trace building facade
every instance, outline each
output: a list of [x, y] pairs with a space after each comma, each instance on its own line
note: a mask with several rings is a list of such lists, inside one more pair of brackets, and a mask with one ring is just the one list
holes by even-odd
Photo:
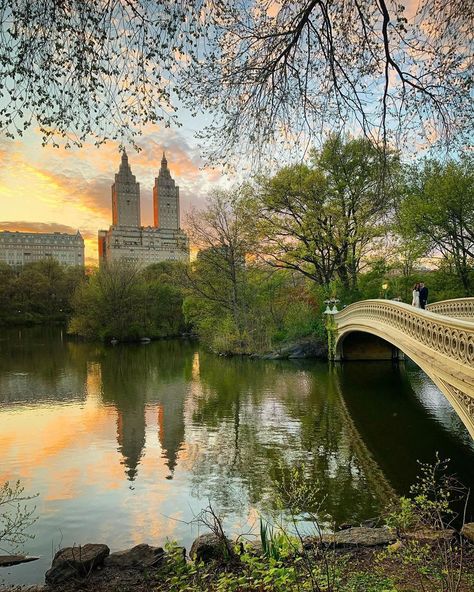
[[10, 231], [0, 231], [0, 261], [14, 267], [21, 267], [28, 263], [46, 259], [53, 259], [64, 265], [75, 266], [84, 266], [84, 241], [79, 231], [75, 234], [61, 233], [37, 233]]
[[143, 267], [160, 261], [169, 260], [189, 261], [189, 243], [187, 235], [180, 229], [179, 188], [171, 176], [164, 153], [161, 162], [161, 167], [153, 189], [154, 227], [141, 227], [140, 216], [140, 188], [131, 170], [127, 155], [124, 150], [118, 174], [112, 187], [112, 226], [107, 230], [99, 230], [98, 237], [100, 265], [107, 261], [126, 260]]

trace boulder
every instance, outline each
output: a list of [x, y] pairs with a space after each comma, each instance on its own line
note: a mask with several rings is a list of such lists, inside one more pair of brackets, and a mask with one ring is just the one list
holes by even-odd
[[5, 567], [12, 566], [23, 563], [34, 561], [39, 559], [39, 557], [19, 555], [0, 555], [0, 567]]
[[107, 567], [112, 567], [120, 569], [125, 569], [136, 568], [140, 569], [146, 567], [154, 567], [162, 563], [165, 555], [163, 548], [159, 547], [154, 547], [147, 544], [140, 544], [126, 550], [112, 553], [107, 557], [105, 558], [104, 565]]
[[221, 561], [225, 561], [229, 559], [229, 554], [227, 546], [231, 542], [223, 540], [214, 534], [211, 533], [201, 535], [195, 539], [191, 547], [190, 556], [194, 561], [207, 563], [214, 560]]
[[310, 539], [310, 543], [315, 546], [332, 546], [337, 548], [346, 547], [361, 547], [384, 546], [394, 542], [397, 536], [389, 529], [385, 528], [351, 527], [332, 534], [324, 534], [319, 538], [315, 537]]
[[409, 531], [404, 533], [404, 538], [411, 540], [421, 541], [426, 542], [435, 542], [439, 540], [449, 540], [455, 536], [455, 530], [449, 529], [438, 530], [427, 528], [423, 528], [415, 531]]
[[69, 547], [60, 550], [55, 554], [51, 568], [45, 573], [45, 580], [47, 584], [55, 585], [66, 581], [70, 579], [80, 578], [86, 576], [95, 569], [102, 566], [110, 551], [108, 546], [103, 544], [89, 544], [83, 546]]
[[305, 338], [301, 338], [298, 342], [282, 345], [279, 350], [267, 353], [256, 357], [263, 359], [273, 360], [284, 359], [304, 359], [308, 358], [317, 359], [327, 359], [327, 346], [325, 342], [319, 341], [313, 337], [309, 337]]
[[462, 529], [461, 534], [469, 540], [474, 543], [474, 522], [470, 522], [472, 523], [465, 523]]

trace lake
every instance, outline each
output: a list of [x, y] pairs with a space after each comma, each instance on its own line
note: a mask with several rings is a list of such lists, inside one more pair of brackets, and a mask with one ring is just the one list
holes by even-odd
[[290, 494], [293, 468], [299, 468], [299, 483], [313, 493], [307, 497], [304, 513], [318, 512], [324, 525], [346, 522], [357, 523], [377, 515], [393, 493], [406, 494], [418, 471], [418, 461], [433, 462], [436, 453], [451, 459], [450, 468], [466, 485], [474, 485], [474, 442], [445, 398], [421, 370], [409, 361], [396, 366], [390, 362], [359, 362], [331, 365], [316, 361], [258, 361], [245, 358], [222, 358], [207, 352], [196, 343], [174, 340], [111, 347], [72, 340], [59, 328], [0, 329], [0, 482], [21, 480], [27, 494], [40, 494], [35, 500], [37, 521], [30, 531], [36, 537], [25, 544], [26, 553], [41, 556], [40, 561], [0, 570], [0, 583], [41, 583], [57, 548], [91, 542], [106, 543], [115, 551], [143, 542], [162, 546], [168, 538], [188, 547], [202, 529], [192, 521], [209, 503], [223, 515], [227, 531], [234, 534], [258, 529], [259, 516], [269, 517], [279, 512]]

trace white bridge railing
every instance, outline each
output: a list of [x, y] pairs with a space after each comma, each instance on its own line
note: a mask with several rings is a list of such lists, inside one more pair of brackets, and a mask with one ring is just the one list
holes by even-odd
[[450, 317], [460, 318], [466, 320], [474, 322], [474, 297], [468, 297], [464, 298], [446, 300], [433, 303], [426, 306], [428, 311]]

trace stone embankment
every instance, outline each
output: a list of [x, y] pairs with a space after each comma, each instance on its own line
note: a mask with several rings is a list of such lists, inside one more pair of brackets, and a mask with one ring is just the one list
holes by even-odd
[[[103, 591], [130, 590], [143, 590], [151, 579], [156, 582], [160, 580], [165, 581], [166, 575], [165, 567], [169, 558], [164, 548], [141, 544], [126, 550], [111, 553], [108, 545], [88, 543], [82, 546], [64, 548], [58, 551], [54, 557], [51, 567], [45, 574], [45, 585], [22, 588], [23, 592], [74, 592], [80, 590], [99, 590]], [[318, 537], [308, 537], [303, 541], [305, 549], [332, 548], [353, 553], [380, 547], [397, 549], [405, 543], [398, 538], [395, 532], [385, 527], [362, 526], [358, 527], [347, 525], [336, 532], [322, 535]], [[209, 563], [213, 561], [223, 562], [228, 560], [231, 541], [209, 533], [200, 535], [193, 543], [189, 554], [191, 561]], [[431, 542], [441, 539], [449, 539], [455, 535], [455, 531], [451, 530], [438, 531], [424, 530], [411, 533], [405, 533], [403, 539], [414, 539]], [[474, 544], [474, 522], [463, 526], [462, 534], [466, 541]], [[176, 550], [180, 561], [186, 562], [186, 550], [182, 547], [174, 549], [173, 561], [176, 561]], [[250, 543], [253, 553], [262, 554], [261, 544]]]
[[313, 337], [307, 337], [292, 343], [288, 343], [273, 351], [263, 354], [255, 354], [251, 356], [260, 359], [274, 360], [289, 359], [316, 359], [327, 360], [328, 353], [326, 340], [319, 340]]

